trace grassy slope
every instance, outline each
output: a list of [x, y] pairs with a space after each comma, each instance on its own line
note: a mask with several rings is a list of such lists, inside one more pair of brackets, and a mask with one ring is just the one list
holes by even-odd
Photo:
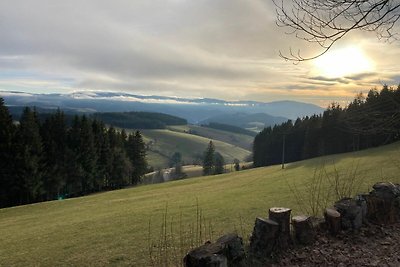
[[147, 151], [146, 157], [149, 164], [150, 165], [154, 167], [154, 169], [161, 169], [167, 167], [169, 164], [170, 160], [169, 158], [165, 156], [160, 154], [153, 151]]
[[148, 266], [147, 246], [149, 219], [153, 228], [159, 231], [166, 203], [168, 203], [168, 217], [177, 218], [182, 212], [184, 224], [196, 221], [196, 198], [206, 217], [211, 220], [216, 234], [231, 231], [242, 226], [246, 235], [250, 233], [256, 216], [266, 216], [268, 208], [272, 206], [285, 206], [293, 208], [293, 213], [298, 213], [295, 199], [291, 194], [287, 184], [296, 181], [298, 188], [302, 189], [308, 178], [312, 177], [314, 169], [325, 162], [329, 173], [332, 169], [331, 162], [335, 161], [336, 168], [342, 173], [359, 164], [358, 172], [364, 180], [364, 190], [370, 187], [374, 182], [384, 180], [399, 182], [400, 163], [396, 161], [400, 154], [400, 142], [392, 145], [355, 153], [336, 155], [289, 164], [285, 170], [281, 170], [279, 165], [217, 176], [202, 177], [161, 184], [145, 186], [115, 191], [79, 198], [4, 209], [0, 210], [0, 264], [6, 266], [22, 266], [31, 265], [52, 266], [73, 265], [77, 266], [120, 265]]
[[234, 133], [226, 131], [219, 130], [211, 128], [203, 127], [195, 125], [186, 125], [184, 126], [171, 126], [169, 127], [171, 130], [183, 132], [184, 131], [191, 131], [195, 134], [210, 139], [217, 140], [243, 148], [247, 150], [251, 150], [253, 141], [254, 141], [254, 137], [242, 134]]
[[[151, 150], [158, 151], [165, 156], [171, 156], [175, 152], [180, 152], [185, 162], [191, 164], [197, 153], [201, 155], [206, 148], [210, 139], [202, 137], [181, 132], [177, 132], [168, 130], [142, 130], [142, 133], [147, 143], [148, 140], [153, 140], [153, 145], [151, 146]], [[225, 159], [226, 162], [232, 162], [235, 157], [242, 161], [250, 154], [250, 151], [244, 149], [233, 145], [216, 140], [213, 140], [217, 151], [221, 153]]]

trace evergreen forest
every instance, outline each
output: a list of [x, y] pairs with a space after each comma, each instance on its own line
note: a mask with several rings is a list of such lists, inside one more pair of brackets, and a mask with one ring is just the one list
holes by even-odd
[[309, 117], [299, 118], [294, 122], [290, 120], [282, 124], [266, 128], [256, 136], [253, 145], [253, 158], [255, 167], [291, 162], [326, 155], [360, 150], [391, 143], [400, 140], [400, 86], [395, 89], [385, 85], [382, 90], [373, 89], [365, 96], [360, 92], [351, 103], [344, 108], [333, 102], [322, 114]]
[[136, 185], [147, 171], [145, 144], [139, 131], [128, 134], [123, 130], [119, 131], [112, 127], [105, 127], [104, 123], [95, 119], [90, 119], [85, 116], [74, 116], [71, 125], [66, 122], [66, 118], [63, 112], [59, 110], [49, 116], [43, 121], [39, 120], [39, 115], [35, 108], [26, 107], [17, 122], [13, 120], [2, 98], [0, 100], [0, 208], [37, 202], [79, 196], [101, 191], [121, 188], [128, 185]]
[[166, 114], [161, 113], [149, 112], [105, 112], [103, 113], [94, 113], [93, 117], [102, 121], [107, 124], [116, 126], [117, 127], [132, 129], [164, 129], [168, 126], [173, 125], [187, 125], [187, 120], [174, 116]]

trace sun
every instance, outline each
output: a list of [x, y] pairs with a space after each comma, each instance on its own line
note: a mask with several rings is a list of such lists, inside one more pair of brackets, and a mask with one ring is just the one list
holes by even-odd
[[318, 58], [314, 61], [314, 71], [319, 75], [330, 78], [337, 78], [349, 76], [356, 74], [362, 73], [369, 72], [373, 71], [374, 65], [372, 61], [365, 55], [362, 49], [356, 46], [351, 46], [340, 49], [330, 51], [322, 56]]

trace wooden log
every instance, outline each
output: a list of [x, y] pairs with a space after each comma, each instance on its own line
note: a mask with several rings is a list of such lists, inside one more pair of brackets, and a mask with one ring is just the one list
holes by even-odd
[[347, 229], [358, 230], [362, 227], [363, 218], [362, 215], [362, 207], [357, 203], [356, 199], [348, 198], [344, 198], [340, 200], [336, 202], [335, 201], [334, 208], [340, 213], [341, 217], [341, 228], [345, 230]]
[[216, 267], [237, 266], [241, 266], [242, 262], [245, 257], [245, 253], [242, 238], [235, 234], [228, 234], [221, 237], [213, 243], [209, 242], [199, 247], [194, 249], [187, 254], [183, 259], [183, 263], [185, 267]]
[[268, 219], [256, 218], [256, 219], [252, 235], [250, 239], [250, 254], [251, 254], [257, 257], [269, 257], [273, 251], [275, 247], [277, 236], [279, 230], [279, 226], [277, 222]]
[[274, 207], [269, 209], [269, 219], [274, 221], [278, 223], [279, 227], [277, 242], [276, 246], [278, 250], [286, 250], [289, 246], [291, 244], [290, 227], [290, 217], [291, 209], [287, 208], [279, 207]]
[[341, 228], [341, 216], [339, 212], [334, 208], [327, 208], [324, 213], [325, 220], [327, 227], [327, 228], [332, 235], [337, 235]]
[[292, 218], [292, 224], [294, 232], [295, 239], [299, 244], [308, 245], [312, 244], [314, 242], [315, 238], [315, 230], [312, 222], [311, 217], [302, 215], [298, 216], [296, 216]]
[[393, 223], [400, 222], [400, 185], [391, 183], [378, 183], [373, 186], [373, 191], [369, 192], [371, 193], [365, 197], [367, 204], [367, 219], [373, 223], [382, 224], [389, 224]]

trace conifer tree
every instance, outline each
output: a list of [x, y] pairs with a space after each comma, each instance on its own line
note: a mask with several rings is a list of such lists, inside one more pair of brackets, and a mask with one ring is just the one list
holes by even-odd
[[42, 126], [41, 133], [43, 139], [45, 167], [44, 176], [44, 186], [46, 198], [48, 200], [54, 199], [63, 196], [66, 192], [63, 190], [66, 184], [68, 174], [66, 165], [68, 162], [66, 157], [67, 151], [67, 128], [64, 113], [59, 109], [47, 119]]
[[110, 144], [108, 136], [107, 131], [103, 122], [97, 120], [93, 120], [92, 125], [93, 132], [94, 138], [94, 142], [96, 150], [97, 158], [96, 166], [97, 174], [95, 178], [96, 185], [95, 191], [99, 191], [106, 187], [110, 187], [109, 183], [110, 181], [110, 174], [112, 170], [112, 164], [113, 156], [110, 148]]
[[137, 162], [135, 167], [134, 172], [135, 177], [139, 178], [139, 182], [140, 181], [146, 173], [148, 168], [148, 165], [146, 155], [146, 145], [140, 132], [141, 131], [136, 131], [135, 136], [138, 148], [138, 153], [139, 157], [136, 162]]
[[84, 193], [95, 191], [95, 188], [97, 188], [95, 180], [97, 173], [96, 165], [97, 159], [96, 149], [94, 145], [94, 140], [93, 131], [90, 123], [86, 116], [82, 116], [81, 121], [81, 127], [79, 143], [80, 143], [79, 149], [78, 158], [83, 170], [84, 174], [81, 178], [82, 188]]
[[13, 171], [14, 157], [14, 152], [12, 144], [15, 128], [13, 124], [11, 115], [9, 113], [8, 109], [5, 105], [3, 98], [0, 98], [0, 208], [5, 207], [11, 205], [12, 200], [11, 189], [13, 187], [14, 179], [15, 172]]
[[224, 173], [225, 170], [224, 167], [225, 164], [223, 156], [220, 153], [216, 152], [215, 153], [214, 157], [215, 159], [215, 163], [214, 174], [220, 174]]
[[204, 153], [203, 160], [203, 175], [209, 175], [213, 174], [213, 172], [215, 165], [215, 159], [214, 157], [215, 149], [214, 145], [212, 141], [210, 141], [206, 150]]
[[141, 180], [147, 170], [146, 150], [146, 146], [143, 140], [141, 133], [137, 130], [134, 134], [130, 134], [128, 138], [127, 145], [127, 153], [130, 160], [133, 168], [131, 178], [131, 184], [138, 184]]
[[132, 165], [125, 152], [120, 148], [116, 148], [114, 151], [111, 174], [110, 175], [110, 182], [111, 188], [115, 189], [120, 188], [129, 184], [131, 176], [132, 169]]
[[40, 128], [36, 111], [26, 107], [23, 112], [20, 119], [20, 123], [17, 132], [17, 142], [18, 140], [16, 161], [17, 163], [17, 169], [15, 170], [18, 174], [17, 183], [17, 187], [19, 191], [19, 203], [21, 204], [30, 203], [38, 200], [43, 192], [43, 168], [42, 141], [40, 133]]
[[67, 169], [68, 169], [67, 190], [67, 194], [70, 196], [78, 196], [82, 194], [83, 190], [81, 180], [84, 173], [82, 166], [78, 157], [80, 152], [80, 135], [81, 129], [79, 116], [75, 115], [72, 122], [72, 126], [68, 132], [68, 145], [69, 149], [66, 154], [68, 164]]

